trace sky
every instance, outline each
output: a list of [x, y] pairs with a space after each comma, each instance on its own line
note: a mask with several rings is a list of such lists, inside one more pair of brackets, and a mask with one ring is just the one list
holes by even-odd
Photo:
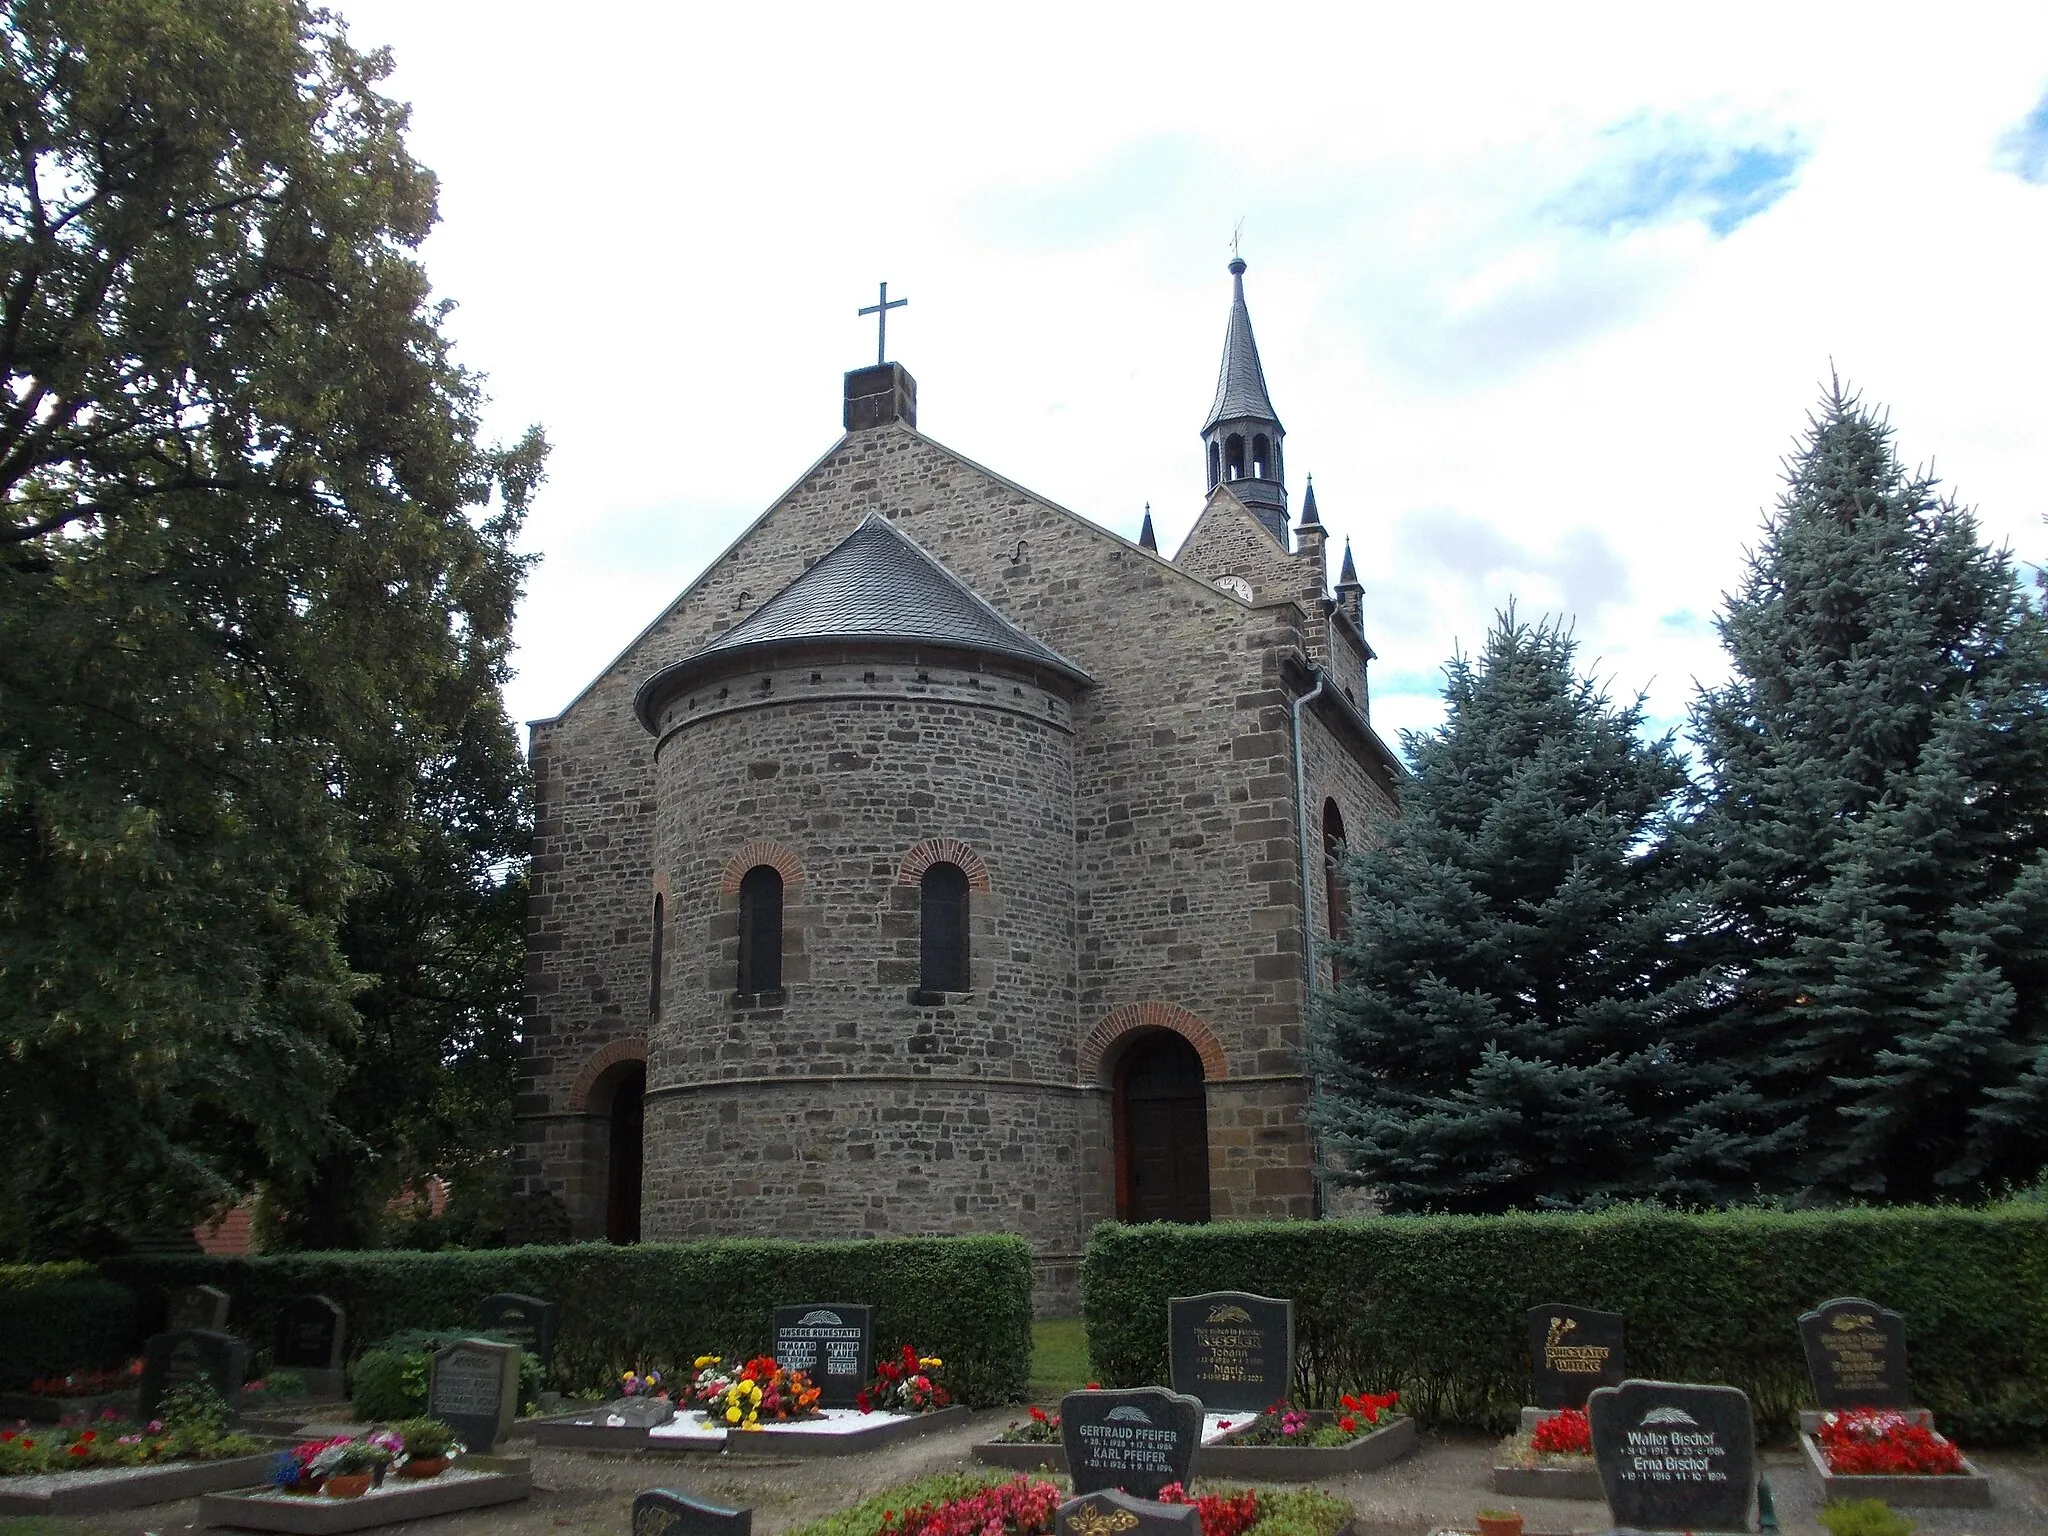
[[1374, 723], [1387, 738], [1440, 721], [1443, 661], [1478, 646], [1502, 605], [1572, 623], [1586, 664], [1663, 728], [1680, 724], [1695, 687], [1726, 672], [1713, 621], [1780, 488], [1783, 462], [1831, 375], [1887, 411], [1904, 458], [1932, 469], [2026, 565], [2048, 554], [2048, 5], [1481, 6], [1107, 4], [811, 6], [485, 0], [340, 0], [355, 42], [394, 50], [388, 93], [411, 104], [413, 153], [440, 177], [442, 221], [423, 251], [462, 363], [488, 377], [490, 436], [542, 425], [555, 448], [521, 547], [536, 558], [518, 620], [514, 718], [552, 717], [838, 437], [842, 372], [873, 361], [876, 284], [911, 302], [890, 316], [890, 353], [918, 378], [921, 431], [1035, 492], [1132, 538], [1148, 502], [1168, 554], [1193, 523], [1204, 491], [1200, 427], [1214, 389], [1229, 304], [1230, 236], [1240, 226], [1248, 297], [1297, 505], [1311, 472], [1335, 564], [1348, 537], [1365, 587]]

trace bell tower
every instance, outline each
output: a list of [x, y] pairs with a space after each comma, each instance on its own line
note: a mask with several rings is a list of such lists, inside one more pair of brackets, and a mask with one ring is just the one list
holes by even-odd
[[1216, 395], [1201, 434], [1205, 445], [1208, 491], [1226, 483], [1285, 549], [1289, 544], [1289, 519], [1282, 447], [1284, 430], [1275, 413], [1268, 394], [1244, 295], [1245, 262], [1235, 255], [1229, 264], [1234, 290]]

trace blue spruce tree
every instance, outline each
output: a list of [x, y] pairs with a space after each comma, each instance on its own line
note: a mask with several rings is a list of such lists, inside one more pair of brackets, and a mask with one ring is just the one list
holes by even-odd
[[2048, 1153], [2048, 634], [2005, 553], [1984, 548], [1972, 515], [1897, 463], [1889, 426], [1836, 385], [1789, 465], [1785, 493], [1719, 624], [1734, 676], [1698, 699], [1693, 726], [1710, 784], [1710, 805], [1696, 828], [1704, 864], [1714, 872], [1712, 934], [1732, 989], [1731, 1056], [1798, 1144], [1774, 1182], [1800, 1199], [1912, 1201], [1977, 1195], [2036, 1175]]
[[1687, 803], [1688, 779], [1670, 738], [1644, 740], [1640, 700], [1620, 707], [1575, 669], [1575, 641], [1558, 627], [1518, 622], [1511, 611], [1498, 621], [1477, 661], [1458, 656], [1448, 666], [1446, 723], [1404, 739], [1415, 774], [1383, 839], [1349, 861], [1350, 931], [1336, 950], [1342, 982], [1318, 1006], [1319, 1128], [1352, 1175], [1395, 1210], [1495, 1211], [1526, 1207], [1585, 1208], [1632, 1197], [1711, 1203], [1749, 1192], [1770, 1143], [1755, 1134], [1755, 1103], [1712, 1048], [1715, 999], [1689, 935], [1697, 928], [1690, 881], [1671, 827]]

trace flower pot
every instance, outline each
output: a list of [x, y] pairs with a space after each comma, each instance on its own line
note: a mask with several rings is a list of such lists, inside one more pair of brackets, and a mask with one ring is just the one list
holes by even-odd
[[429, 1479], [439, 1475], [448, 1467], [449, 1458], [443, 1455], [431, 1457], [411, 1457], [398, 1468], [399, 1476], [410, 1479]]
[[1477, 1517], [1478, 1536], [1522, 1536], [1524, 1528], [1524, 1517], [1519, 1511], [1503, 1514], [1482, 1514]]
[[365, 1471], [361, 1473], [338, 1473], [327, 1476], [322, 1486], [322, 1491], [325, 1496], [336, 1498], [359, 1498], [368, 1491], [373, 1480], [373, 1473]]

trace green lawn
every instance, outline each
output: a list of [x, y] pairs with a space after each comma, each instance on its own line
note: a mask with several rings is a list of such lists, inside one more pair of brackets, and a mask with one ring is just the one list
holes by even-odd
[[1033, 1324], [1034, 1349], [1029, 1382], [1029, 1397], [1033, 1402], [1052, 1403], [1069, 1391], [1084, 1387], [1091, 1378], [1083, 1320], [1079, 1318], [1036, 1319]]

